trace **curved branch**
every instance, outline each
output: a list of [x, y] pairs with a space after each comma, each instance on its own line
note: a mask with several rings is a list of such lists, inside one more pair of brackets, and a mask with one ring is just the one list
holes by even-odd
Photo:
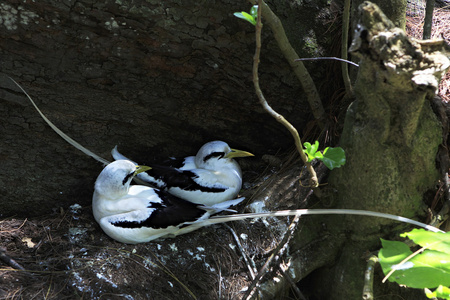
[[265, 21], [265, 23], [269, 25], [281, 51], [292, 68], [296, 76], [300, 82], [307, 97], [307, 99], [315, 119], [319, 120], [323, 117], [325, 112], [318, 92], [313, 80], [302, 62], [297, 60], [299, 56], [289, 42], [280, 19], [276, 15], [264, 1], [249, 0], [253, 4], [260, 3], [259, 7], [263, 8], [261, 14]]
[[[319, 184], [316, 172], [312, 166], [308, 161], [308, 159], [304, 153], [302, 143], [298, 132], [295, 127], [291, 124], [281, 115], [274, 110], [272, 108], [267, 102], [260, 88], [259, 82], [258, 69], [261, 47], [261, 32], [262, 28], [261, 17], [261, 9], [262, 5], [258, 5], [258, 14], [257, 23], [255, 27], [256, 41], [256, 48], [254, 57], [253, 68], [253, 80], [256, 94], [261, 104], [266, 111], [280, 123], [284, 125], [289, 131], [293, 137], [295, 142], [296, 147], [299, 153], [302, 160], [306, 166], [311, 176], [310, 179], [310, 184], [313, 188], [317, 188]], [[259, 0], [260, 4], [265, 2]]]

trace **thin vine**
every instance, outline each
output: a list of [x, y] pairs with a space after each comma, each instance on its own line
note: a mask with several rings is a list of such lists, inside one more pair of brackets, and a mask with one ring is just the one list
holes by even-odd
[[261, 34], [262, 30], [261, 13], [263, 0], [259, 0], [258, 3], [257, 15], [255, 29], [256, 42], [255, 53], [253, 61], [253, 81], [255, 89], [256, 94], [263, 108], [277, 121], [287, 128], [293, 137], [295, 142], [295, 145], [299, 153], [301, 158], [310, 174], [310, 185], [317, 193], [319, 184], [316, 172], [308, 160], [308, 158], [303, 150], [302, 142], [300, 137], [296, 128], [285, 119], [282, 115], [278, 113], [270, 106], [266, 100], [262, 91], [259, 84], [259, 79], [258, 70], [260, 57], [261, 47]]

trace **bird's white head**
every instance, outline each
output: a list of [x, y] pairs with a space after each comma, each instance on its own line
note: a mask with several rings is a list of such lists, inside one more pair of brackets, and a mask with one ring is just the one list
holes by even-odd
[[195, 157], [195, 162], [197, 166], [201, 168], [214, 170], [219, 166], [229, 164], [232, 159], [236, 157], [254, 156], [253, 154], [245, 151], [230, 148], [228, 144], [222, 141], [213, 141], [205, 144], [201, 147]]
[[95, 192], [105, 197], [112, 198], [119, 198], [127, 194], [132, 179], [139, 173], [152, 169], [146, 166], [139, 166], [130, 161], [126, 160], [117, 160], [107, 165], [102, 171], [98, 177], [95, 184]]

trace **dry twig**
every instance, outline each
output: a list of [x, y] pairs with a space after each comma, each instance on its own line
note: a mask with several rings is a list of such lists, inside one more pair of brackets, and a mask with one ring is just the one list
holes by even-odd
[[368, 261], [367, 266], [365, 273], [364, 281], [363, 294], [362, 299], [365, 300], [372, 300], [374, 299], [373, 294], [373, 286], [374, 268], [376, 264], [377, 262], [378, 264], [378, 257], [374, 255], [371, 255]]
[[25, 268], [23, 267], [8, 255], [5, 253], [7, 252], [6, 248], [2, 247], [0, 247], [0, 260], [11, 267], [18, 270], [25, 270]]
[[307, 300], [306, 298], [293, 280], [289, 273], [285, 272], [284, 270], [280, 269], [280, 271], [283, 276], [289, 283], [290, 284], [293, 291], [298, 298], [299, 299], [303, 300]]
[[273, 261], [280, 257], [284, 251], [292, 236], [297, 226], [300, 216], [296, 215], [291, 223], [281, 241], [278, 245], [273, 251], [250, 285], [247, 290], [246, 293], [242, 299], [247, 300], [251, 296], [254, 289], [268, 270]]
[[233, 236], [239, 249], [244, 260], [249, 270], [252, 280], [256, 279], [255, 278], [255, 274], [254, 269], [253, 269], [255, 265], [254, 261], [250, 258], [248, 258], [244, 249], [241, 243], [240, 242], [239, 238], [234, 230], [227, 224], [222, 224], [229, 229]]

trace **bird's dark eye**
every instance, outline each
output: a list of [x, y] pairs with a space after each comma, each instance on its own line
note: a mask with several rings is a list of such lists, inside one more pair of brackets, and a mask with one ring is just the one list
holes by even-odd
[[122, 184], [125, 185], [128, 181], [134, 174], [134, 172], [130, 172], [132, 173], [127, 174], [123, 180]]
[[211, 158], [216, 157], [220, 159], [220, 158], [224, 157], [225, 153], [223, 152], [214, 152], [204, 157], [203, 161], [205, 162]]

